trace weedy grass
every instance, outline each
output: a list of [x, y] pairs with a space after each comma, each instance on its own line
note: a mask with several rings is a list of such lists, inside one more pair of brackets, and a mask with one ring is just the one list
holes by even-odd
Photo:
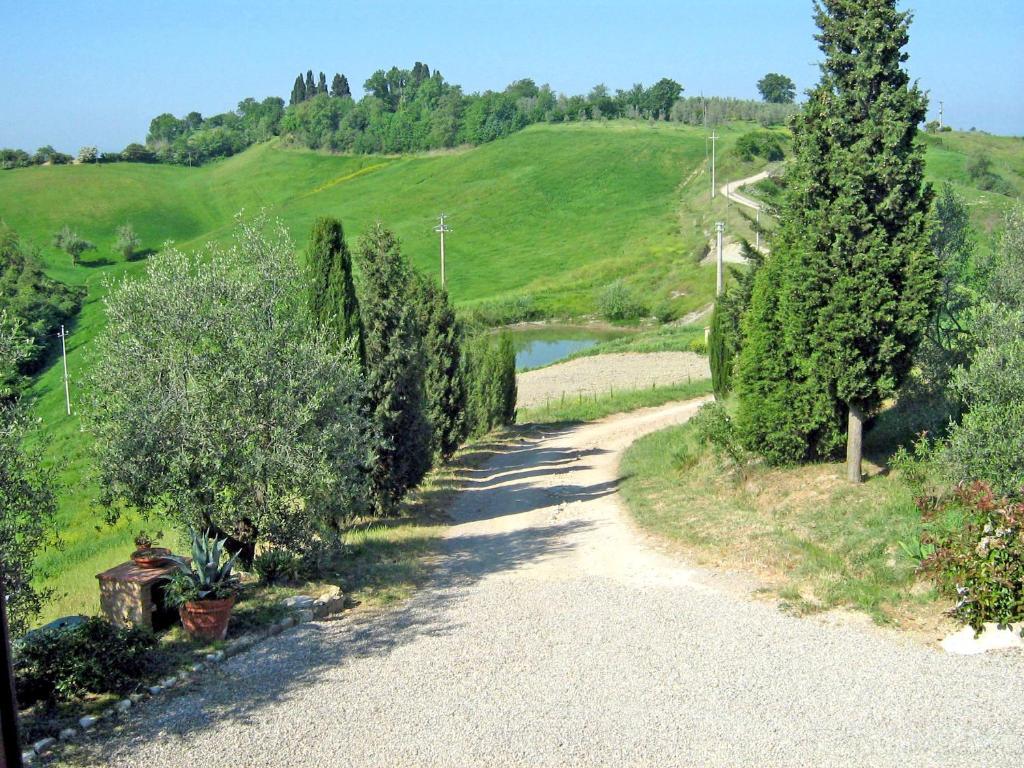
[[609, 415], [662, 405], [666, 403], [691, 399], [707, 395], [712, 392], [710, 379], [701, 379], [675, 385], [623, 391], [597, 395], [593, 394], [566, 395], [562, 398], [550, 401], [547, 405], [517, 412], [517, 424], [575, 422], [592, 421]]

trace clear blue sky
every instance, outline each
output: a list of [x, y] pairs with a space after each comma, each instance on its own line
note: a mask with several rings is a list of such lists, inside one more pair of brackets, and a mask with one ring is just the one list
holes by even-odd
[[[107, 0], [55, 2], [0, 0], [4, 30], [0, 56], [0, 145], [33, 150], [47, 142], [68, 153], [87, 143], [112, 151], [145, 137], [150, 118], [166, 110], [180, 115], [194, 109], [207, 115], [233, 108], [243, 97], [288, 96], [296, 73], [307, 70], [346, 73], [356, 92], [372, 70], [422, 60], [468, 91], [501, 88], [514, 79], [529, 77], [565, 93], [581, 93], [600, 81], [614, 89], [669, 76], [684, 84], [686, 93], [756, 97], [755, 81], [769, 70], [789, 74], [802, 92], [818, 78], [810, 0], [661, 0], [646, 2], [581, 2], [577, 0], [458, 1], [267, 2], [259, 0]], [[909, 69], [932, 94], [932, 111], [944, 100], [946, 121], [957, 128], [975, 127], [995, 133], [1024, 135], [1024, 9], [1018, 0], [905, 0], [917, 15], [911, 33]]]

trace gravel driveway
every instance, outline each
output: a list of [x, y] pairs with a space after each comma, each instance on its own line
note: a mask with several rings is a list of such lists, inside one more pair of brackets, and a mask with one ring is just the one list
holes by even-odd
[[400, 608], [374, 618], [305, 624], [223, 664], [223, 677], [201, 689], [145, 705], [133, 714], [129, 734], [90, 749], [93, 764], [120, 766], [723, 766], [923, 766], [1014, 765], [1024, 758], [1021, 706], [1024, 701], [1024, 663], [1020, 656], [952, 657], [870, 627], [796, 618], [737, 592], [732, 579], [687, 567], [647, 546], [625, 518], [617, 500], [615, 477], [620, 451], [642, 434], [687, 419], [697, 406], [692, 403], [667, 405], [565, 430], [530, 433], [484, 468], [469, 472], [435, 583]]
[[549, 401], [555, 402], [564, 396], [570, 398], [581, 393], [585, 395], [602, 395], [614, 391], [632, 390], [683, 383], [693, 380], [710, 378], [710, 368], [706, 357], [690, 352], [631, 353], [605, 354], [581, 357], [523, 373], [517, 375], [517, 407], [521, 409], [543, 406]]

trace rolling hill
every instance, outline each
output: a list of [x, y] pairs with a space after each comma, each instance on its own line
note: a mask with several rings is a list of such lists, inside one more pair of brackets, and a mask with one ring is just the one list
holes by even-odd
[[[514, 318], [524, 307], [539, 315], [569, 317], [593, 313], [601, 287], [621, 276], [641, 292], [650, 305], [678, 316], [709, 303], [713, 293], [714, 266], [700, 266], [693, 256], [709, 238], [716, 220], [726, 220], [728, 232], [750, 234], [746, 221], [720, 196], [710, 202], [704, 130], [670, 124], [618, 121], [533, 126], [506, 139], [471, 149], [412, 156], [336, 156], [288, 148], [277, 141], [258, 145], [237, 156], [199, 168], [132, 164], [38, 167], [0, 173], [0, 219], [38, 245], [50, 276], [89, 288], [85, 305], [70, 334], [68, 357], [73, 396], [89, 341], [103, 325], [102, 300], [107, 280], [140, 275], [146, 260], [125, 263], [113, 252], [114, 228], [130, 221], [150, 250], [171, 239], [186, 250], [229, 238], [236, 213], [262, 210], [284, 222], [301, 249], [313, 219], [321, 214], [341, 217], [350, 241], [378, 217], [399, 234], [408, 255], [422, 271], [438, 274], [435, 216], [444, 209], [453, 230], [447, 246], [448, 287], [460, 308], [489, 307], [493, 316]], [[76, 416], [65, 417], [59, 364], [42, 373], [31, 391], [48, 442], [47, 453], [62, 478], [59, 524], [65, 547], [45, 552], [40, 561], [42, 581], [58, 592], [44, 618], [96, 608], [95, 573], [127, 556], [138, 521], [129, 516], [110, 529], [92, 503], [97, 491], [91, 473], [89, 442]], [[1018, 192], [1024, 187], [1024, 142], [1018, 139], [947, 133], [928, 141], [929, 176], [934, 180], [951, 179], [963, 189], [977, 221], [989, 226], [1011, 199], [974, 189], [964, 169], [970, 154], [984, 151]], [[720, 129], [718, 182], [756, 172], [761, 164], [741, 161], [730, 148], [750, 126], [736, 125]], [[53, 233], [66, 223], [97, 245], [77, 267], [48, 243]]]

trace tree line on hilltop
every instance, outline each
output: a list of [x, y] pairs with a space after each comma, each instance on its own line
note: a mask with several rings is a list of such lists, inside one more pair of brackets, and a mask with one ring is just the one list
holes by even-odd
[[207, 117], [194, 110], [180, 118], [166, 112], [152, 119], [145, 143], [132, 142], [120, 152], [98, 152], [95, 147], [82, 147], [76, 159], [46, 146], [32, 154], [16, 149], [0, 149], [0, 168], [76, 162], [131, 162], [197, 165], [234, 154], [277, 135], [309, 148], [358, 153], [402, 153], [480, 144], [507, 136], [531, 124], [626, 118], [715, 125], [727, 120], [756, 120], [765, 125], [781, 124], [797, 111], [793, 82], [783, 75], [769, 74], [757, 84], [764, 101], [695, 96], [683, 98], [683, 85], [668, 77], [646, 87], [640, 83], [614, 91], [599, 83], [586, 94], [564, 95], [525, 77], [512, 83], [503, 90], [468, 94], [420, 61], [410, 69], [377, 70], [363, 83], [364, 97], [354, 100], [347, 76], [336, 72], [329, 85], [325, 72], [297, 74], [287, 105], [283, 98], [243, 99], [236, 109]]

